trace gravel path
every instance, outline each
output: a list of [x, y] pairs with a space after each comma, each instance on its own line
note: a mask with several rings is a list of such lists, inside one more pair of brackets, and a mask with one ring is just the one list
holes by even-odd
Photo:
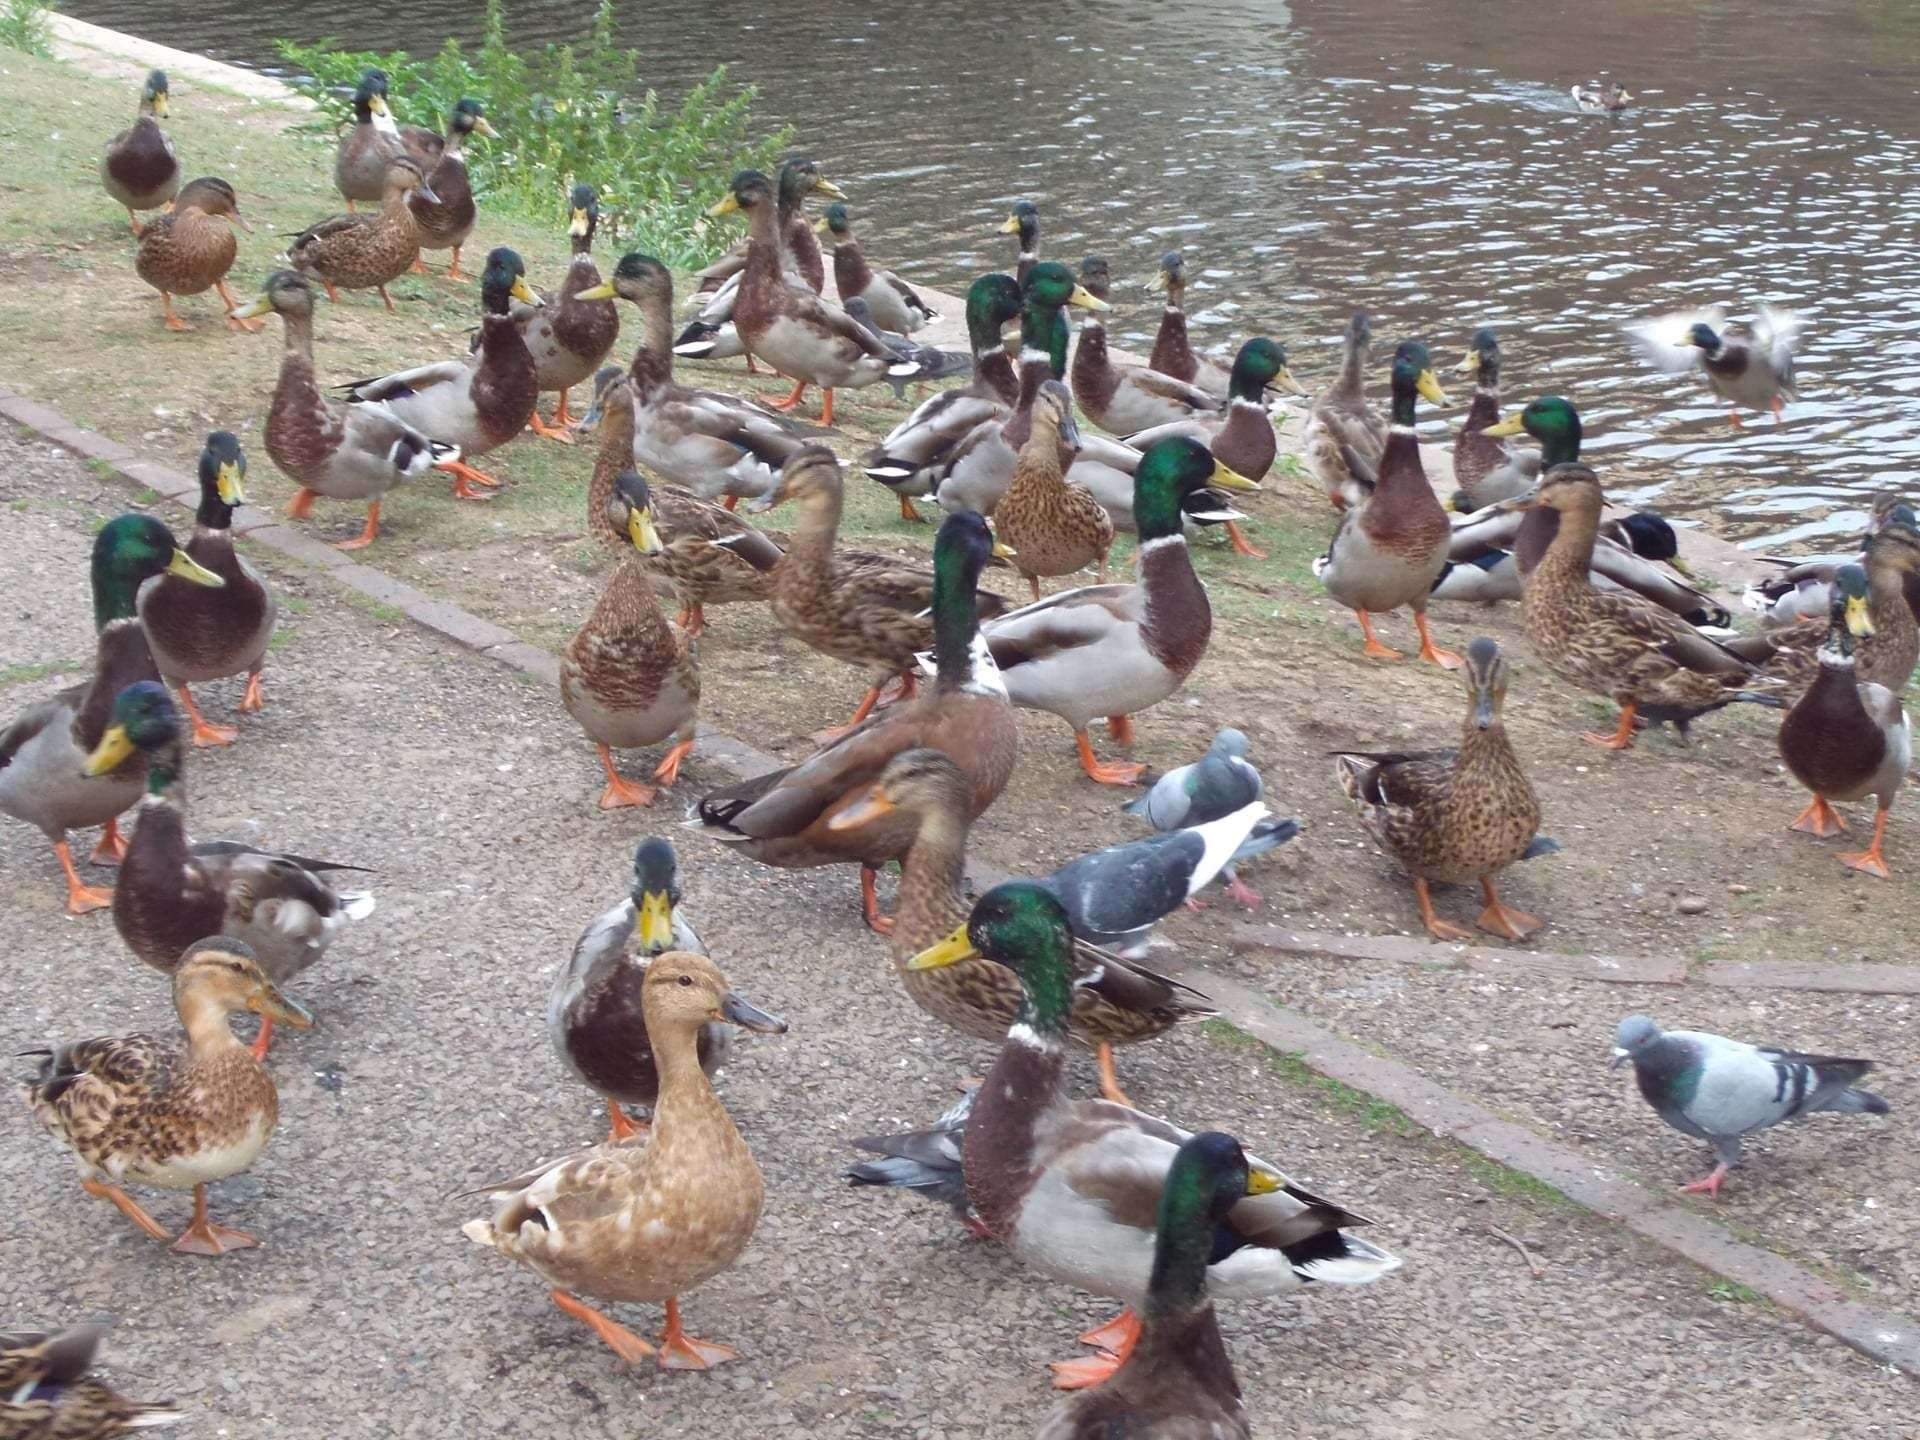
[[[243, 833], [307, 853], [378, 866], [379, 906], [298, 989], [322, 1023], [275, 1046], [283, 1124], [256, 1171], [215, 1189], [216, 1216], [262, 1235], [265, 1246], [215, 1263], [172, 1258], [78, 1188], [68, 1162], [19, 1110], [0, 1141], [2, 1323], [112, 1319], [114, 1372], [132, 1392], [176, 1394], [197, 1416], [183, 1434], [310, 1437], [696, 1434], [1016, 1437], [1030, 1434], [1051, 1402], [1040, 1368], [1111, 1307], [1038, 1278], [909, 1198], [854, 1192], [839, 1179], [850, 1135], [928, 1118], [989, 1052], [936, 1026], [902, 998], [849, 903], [850, 876], [762, 871], [689, 834], [681, 845], [688, 904], [716, 957], [744, 993], [793, 1021], [789, 1036], [743, 1043], [721, 1089], [767, 1174], [769, 1208], [743, 1262], [686, 1300], [689, 1326], [741, 1349], [743, 1361], [707, 1375], [617, 1374], [600, 1345], [551, 1308], [538, 1281], [459, 1236], [474, 1206], [447, 1194], [599, 1136], [598, 1107], [561, 1077], [543, 1039], [546, 987], [582, 924], [619, 892], [635, 837], [674, 825], [678, 807], [607, 817], [592, 810], [593, 757], [552, 696], [509, 672], [343, 601], [321, 581], [283, 575], [285, 633], [266, 669], [267, 710], [243, 721], [239, 745], [189, 759], [196, 833]], [[1197, 1027], [1122, 1061], [1136, 1097], [1189, 1123], [1221, 1126], [1380, 1223], [1374, 1235], [1408, 1267], [1371, 1290], [1228, 1307], [1222, 1318], [1259, 1434], [1314, 1437], [1910, 1435], [1912, 1387], [1684, 1264], [1319, 1084], [1276, 1071], [1266, 1051]], [[53, 860], [31, 830], [0, 830], [0, 888], [10, 925], [6, 1048], [170, 1023], [165, 986], [123, 952], [106, 917], [65, 918]], [[126, 494], [48, 447], [0, 435], [0, 504], [7, 504], [10, 602], [0, 613], [0, 668], [90, 654], [85, 560], [91, 523], [124, 507]], [[1866, 1164], [1888, 1137], [1820, 1130], [1826, 1166]], [[1621, 1111], [1618, 1128], [1653, 1136], [1658, 1174], [1691, 1164], [1685, 1145], [1654, 1135], [1652, 1117]], [[5, 672], [3, 715], [63, 683]], [[1538, 1280], [1489, 1226], [1523, 1238], [1546, 1267]], [[1882, 1039], [1809, 1023], [1783, 1038]], [[151, 1196], [164, 1224], [184, 1219], [184, 1196]], [[695, 756], [684, 790], [728, 778]], [[209, 711], [230, 709], [238, 686], [213, 686]], [[655, 1330], [658, 1313], [636, 1308], [624, 1318]]]

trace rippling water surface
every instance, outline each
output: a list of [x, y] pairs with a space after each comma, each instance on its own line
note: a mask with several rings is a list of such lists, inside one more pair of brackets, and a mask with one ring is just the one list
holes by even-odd
[[[768, 121], [790, 121], [852, 199], [868, 253], [946, 290], [1011, 261], [1010, 240], [992, 232], [1013, 197], [1041, 202], [1044, 252], [1065, 260], [1103, 252], [1120, 278], [1149, 276], [1161, 251], [1182, 246], [1196, 278], [1188, 303], [1207, 345], [1267, 332], [1286, 343], [1303, 378], [1324, 374], [1348, 312], [1368, 307], [1383, 341], [1420, 334], [1449, 366], [1475, 325], [1500, 328], [1509, 399], [1558, 390], [1582, 406], [1592, 457], [1616, 492], [1637, 493], [1749, 542], [1811, 547], [1860, 527], [1871, 491], [1911, 484], [1920, 458], [1920, 280], [1913, 173], [1920, 146], [1920, 6], [1862, 0], [1605, 0], [1462, 0], [1180, 4], [1165, 0], [1057, 0], [1048, 7], [628, 2], [625, 38], [641, 49], [648, 81], [670, 95], [720, 60], [761, 88]], [[1618, 328], [1635, 317], [1716, 301], [1743, 315], [1757, 299], [1809, 315], [1797, 405], [1738, 434], [1698, 381], [1648, 373], [1627, 351]], [[355, 45], [425, 49], [478, 28], [478, 4], [320, 0], [279, 16], [239, 0], [71, 0], [71, 13], [168, 43], [270, 67], [274, 32], [351, 35]], [[1603, 66], [1622, 77], [1638, 99], [1618, 120], [1578, 114], [1566, 87]], [[509, 14], [530, 41], [568, 38], [584, 27], [587, 4], [512, 0]], [[1159, 318], [1156, 302], [1122, 284], [1114, 331], [1144, 343]]]

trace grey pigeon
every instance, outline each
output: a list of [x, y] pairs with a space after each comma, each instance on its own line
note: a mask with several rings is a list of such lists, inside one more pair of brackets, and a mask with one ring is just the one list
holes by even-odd
[[980, 1238], [992, 1238], [970, 1211], [962, 1164], [964, 1127], [979, 1086], [973, 1084], [929, 1129], [855, 1139], [852, 1144], [881, 1158], [858, 1162], [842, 1173], [854, 1184], [907, 1189], [948, 1205], [958, 1219]]
[[1719, 1160], [1709, 1175], [1683, 1187], [1683, 1194], [1704, 1192], [1715, 1198], [1729, 1169], [1741, 1159], [1743, 1136], [1800, 1115], [1820, 1111], [1866, 1114], [1889, 1114], [1890, 1104], [1878, 1095], [1852, 1088], [1873, 1069], [1872, 1061], [1800, 1053], [1771, 1046], [1755, 1046], [1705, 1032], [1665, 1032], [1647, 1015], [1631, 1015], [1619, 1022], [1611, 1069], [1631, 1059], [1641, 1095], [1671, 1127], [1711, 1143]]
[[907, 384], [971, 372], [973, 361], [969, 354], [943, 350], [913, 340], [902, 334], [882, 329], [867, 302], [858, 296], [846, 298], [842, 305], [849, 316], [874, 334], [897, 354], [918, 364], [920, 371], [902, 376], [890, 372], [884, 378], [894, 391], [896, 399], [904, 400]]
[[[1146, 819], [1156, 831], [1165, 832], [1216, 820], [1262, 798], [1265, 789], [1259, 771], [1245, 758], [1250, 744], [1243, 731], [1230, 727], [1219, 730], [1202, 759], [1162, 774], [1147, 792], [1122, 807], [1126, 812]], [[1241, 883], [1231, 862], [1220, 874], [1233, 898], [1250, 909], [1260, 904], [1260, 896]], [[1236, 853], [1234, 863], [1250, 857]], [[1199, 909], [1199, 901], [1188, 902]]]
[[1132, 960], [1145, 952], [1153, 925], [1212, 883], [1228, 866], [1278, 847], [1298, 834], [1301, 826], [1293, 819], [1275, 820], [1265, 804], [1255, 801], [1214, 820], [1103, 849], [1075, 859], [1038, 881], [1054, 893], [1066, 910], [1074, 935]]

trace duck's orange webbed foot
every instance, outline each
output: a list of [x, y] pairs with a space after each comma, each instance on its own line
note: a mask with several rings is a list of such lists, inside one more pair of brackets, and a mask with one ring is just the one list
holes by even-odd
[[261, 672], [257, 670], [249, 674], [248, 681], [241, 700], [237, 708], [241, 713], [257, 713], [263, 709], [264, 703]]
[[1582, 739], [1601, 748], [1617, 751], [1631, 748], [1635, 739], [1635, 721], [1636, 705], [1630, 703], [1622, 709], [1617, 729], [1611, 734], [1600, 732], [1582, 732]]
[[575, 444], [575, 437], [565, 426], [557, 412], [553, 424], [544, 421], [536, 407], [529, 418], [528, 427], [537, 437], [549, 439], [567, 445]]
[[1374, 633], [1369, 616], [1366, 611], [1355, 611], [1364, 637], [1363, 654], [1370, 658], [1385, 660], [1399, 660], [1404, 658], [1404, 653], [1393, 649], [1383, 644]]
[[773, 409], [780, 411], [791, 411], [800, 404], [807, 386], [807, 381], [796, 382], [794, 389], [788, 396], [763, 402]]
[[190, 721], [192, 743], [197, 747], [223, 746], [234, 742], [238, 736], [237, 727], [212, 724], [204, 718], [191, 694], [189, 686], [183, 683], [178, 688], [179, 697]]
[[1050, 1364], [1056, 1388], [1072, 1390], [1092, 1387], [1106, 1381], [1125, 1363], [1137, 1344], [1140, 1334], [1140, 1323], [1129, 1309], [1111, 1322], [1080, 1337], [1082, 1343], [1096, 1346], [1099, 1353], [1093, 1356]]
[[1427, 617], [1423, 611], [1415, 611], [1414, 618], [1420, 641], [1419, 658], [1438, 665], [1445, 669], [1452, 670], [1461, 668], [1464, 662], [1457, 653], [1435, 647], [1428, 625]]
[[655, 788], [626, 778], [617, 772], [609, 745], [601, 744], [597, 749], [609, 782], [597, 800], [600, 809], [612, 809], [650, 806], [658, 793]]
[[608, 1143], [614, 1143], [646, 1135], [650, 1127], [648, 1122], [637, 1122], [628, 1117], [619, 1102], [609, 1098], [607, 1102], [609, 1126]]
[[1236, 521], [1227, 521], [1226, 530], [1232, 548], [1236, 553], [1255, 559], [1267, 559], [1266, 553], [1253, 546], [1247, 538]]
[[433, 468], [444, 470], [456, 477], [451, 491], [455, 498], [471, 500], [489, 500], [495, 497], [477, 486], [497, 491], [502, 486], [500, 481], [474, 469], [461, 460], [446, 460], [438, 463]]
[[1076, 744], [1083, 773], [1098, 783], [1112, 785], [1130, 785], [1138, 782], [1147, 768], [1143, 763], [1121, 762], [1100, 762], [1095, 755], [1088, 735], [1083, 729], [1075, 732]]
[[1118, 1080], [1112, 1045], [1103, 1040], [1096, 1048], [1096, 1062], [1100, 1083], [1099, 1087], [1103, 1098], [1131, 1109], [1135, 1107], [1130, 1097], [1121, 1087]]
[[694, 748], [695, 740], [690, 738], [675, 744], [665, 755], [653, 774], [652, 779], [662, 788], [670, 788], [677, 780], [681, 764]]
[[380, 502], [376, 500], [369, 502], [363, 529], [358, 535], [350, 539], [334, 543], [334, 548], [344, 551], [354, 551], [368, 546], [377, 538], [379, 531]]
[[877, 871], [862, 865], [860, 873], [860, 883], [863, 919], [874, 933], [884, 936], [890, 935], [894, 928], [894, 919], [880, 912], [877, 890]]
[[68, 914], [80, 915], [111, 906], [113, 899], [112, 888], [88, 886], [83, 882], [74, 864], [68, 843], [63, 840], [54, 843], [54, 850], [68, 881], [68, 893], [65, 909]]
[[629, 1368], [655, 1355], [653, 1347], [632, 1331], [583, 1303], [566, 1291], [555, 1288], [550, 1295], [557, 1308], [581, 1321], [614, 1352], [621, 1368]]
[[1427, 883], [1423, 878], [1417, 876], [1412, 879], [1423, 922], [1433, 937], [1443, 941], [1463, 941], [1471, 938], [1470, 932], [1439, 917], [1434, 908]]
[[1891, 879], [1891, 872], [1881, 851], [1890, 811], [1881, 808], [1876, 814], [1874, 829], [1869, 847], [1866, 851], [1841, 853], [1838, 858], [1851, 869], [1871, 874], [1883, 879]]
[[274, 1022], [271, 1016], [263, 1016], [255, 1038], [249, 1047], [249, 1052], [256, 1061], [264, 1063], [270, 1051], [274, 1029]]
[[118, 826], [117, 817], [109, 820], [103, 828], [99, 841], [90, 856], [90, 863], [98, 865], [117, 864], [124, 860], [126, 852], [126, 841]]
[[1827, 801], [1824, 797], [1816, 794], [1790, 826], [1791, 830], [1811, 834], [1818, 838], [1826, 838], [1847, 832], [1847, 825], [1844, 819]]
[[154, 1240], [169, 1241], [172, 1237], [139, 1203], [119, 1187], [90, 1179], [80, 1182], [85, 1193], [110, 1201]]
[[288, 518], [305, 519], [310, 516], [314, 503], [318, 497], [316, 491], [303, 487], [296, 490], [289, 502], [284, 513]]
[[727, 1346], [703, 1340], [687, 1335], [682, 1326], [676, 1298], [666, 1300], [666, 1327], [661, 1337], [657, 1362], [662, 1369], [677, 1370], [707, 1370], [716, 1365], [740, 1358], [738, 1352]]
[[1506, 906], [1499, 900], [1491, 877], [1482, 877], [1481, 884], [1485, 906], [1475, 923], [1480, 929], [1513, 941], [1522, 940], [1541, 928], [1544, 922], [1533, 916]]
[[173, 1253], [211, 1257], [216, 1257], [235, 1250], [258, 1247], [261, 1241], [246, 1232], [212, 1223], [207, 1214], [205, 1184], [195, 1186], [195, 1214], [191, 1224], [170, 1247]]

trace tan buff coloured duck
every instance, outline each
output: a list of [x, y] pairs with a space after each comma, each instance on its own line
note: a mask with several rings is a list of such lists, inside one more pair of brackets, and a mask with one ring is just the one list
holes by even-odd
[[106, 148], [100, 167], [102, 185], [110, 197], [127, 209], [130, 227], [136, 238], [144, 232], [136, 212], [161, 209], [174, 199], [181, 185], [181, 170], [172, 141], [158, 123], [169, 113], [169, 84], [166, 72], [156, 69], [144, 81], [135, 124], [114, 136]]
[[396, 154], [387, 159], [380, 211], [370, 215], [350, 213], [326, 217], [292, 239], [286, 251], [294, 269], [321, 279], [330, 300], [339, 301], [339, 289], [377, 289], [389, 313], [396, 309], [385, 286], [409, 270], [419, 254], [420, 233], [409, 202], [415, 195], [428, 204], [438, 204], [440, 198], [427, 183], [421, 167], [410, 159]]
[[1371, 359], [1371, 325], [1369, 316], [1359, 312], [1352, 317], [1344, 340], [1341, 369], [1335, 381], [1311, 405], [1303, 441], [1303, 461], [1309, 473], [1319, 481], [1332, 504], [1341, 509], [1356, 501], [1366, 488], [1354, 471], [1348, 455], [1357, 455], [1369, 472], [1377, 470], [1388, 439], [1388, 424], [1365, 398], [1365, 370]]
[[[627, 1367], [653, 1356], [662, 1369], [706, 1369], [739, 1356], [728, 1347], [686, 1335], [677, 1298], [732, 1265], [750, 1242], [761, 1213], [765, 1189], [759, 1168], [698, 1062], [698, 1037], [715, 1022], [764, 1033], [784, 1033], [786, 1024], [735, 993], [717, 966], [701, 955], [668, 950], [648, 963], [642, 987], [643, 1014], [661, 1079], [652, 1123], [644, 1137], [595, 1146], [474, 1192], [494, 1196], [492, 1216], [467, 1222], [462, 1233], [531, 1270], [549, 1285], [555, 1306], [585, 1323]], [[614, 1303], [664, 1303], [666, 1327], [657, 1348], [586, 1303], [582, 1296]]]
[[238, 318], [232, 312], [240, 305], [224, 283], [237, 255], [237, 243], [231, 227], [252, 229], [240, 214], [233, 186], [219, 177], [201, 177], [180, 190], [172, 210], [147, 226], [141, 234], [135, 260], [137, 274], [163, 295], [163, 322], [168, 330], [189, 331], [194, 328], [173, 311], [174, 295], [196, 295], [215, 288], [227, 313], [228, 328], [238, 331], [258, 331], [261, 322]]
[[1036, 601], [1041, 597], [1040, 577], [1068, 575], [1097, 563], [1099, 583], [1105, 584], [1109, 553], [1116, 531], [1110, 514], [1090, 492], [1067, 482], [1065, 462], [1078, 447], [1078, 431], [1073, 419], [1071, 394], [1062, 383], [1050, 379], [1042, 385], [1032, 407], [1028, 438], [1018, 454], [1013, 481], [995, 509], [996, 534], [1013, 550], [1012, 562], [1029, 583]]

